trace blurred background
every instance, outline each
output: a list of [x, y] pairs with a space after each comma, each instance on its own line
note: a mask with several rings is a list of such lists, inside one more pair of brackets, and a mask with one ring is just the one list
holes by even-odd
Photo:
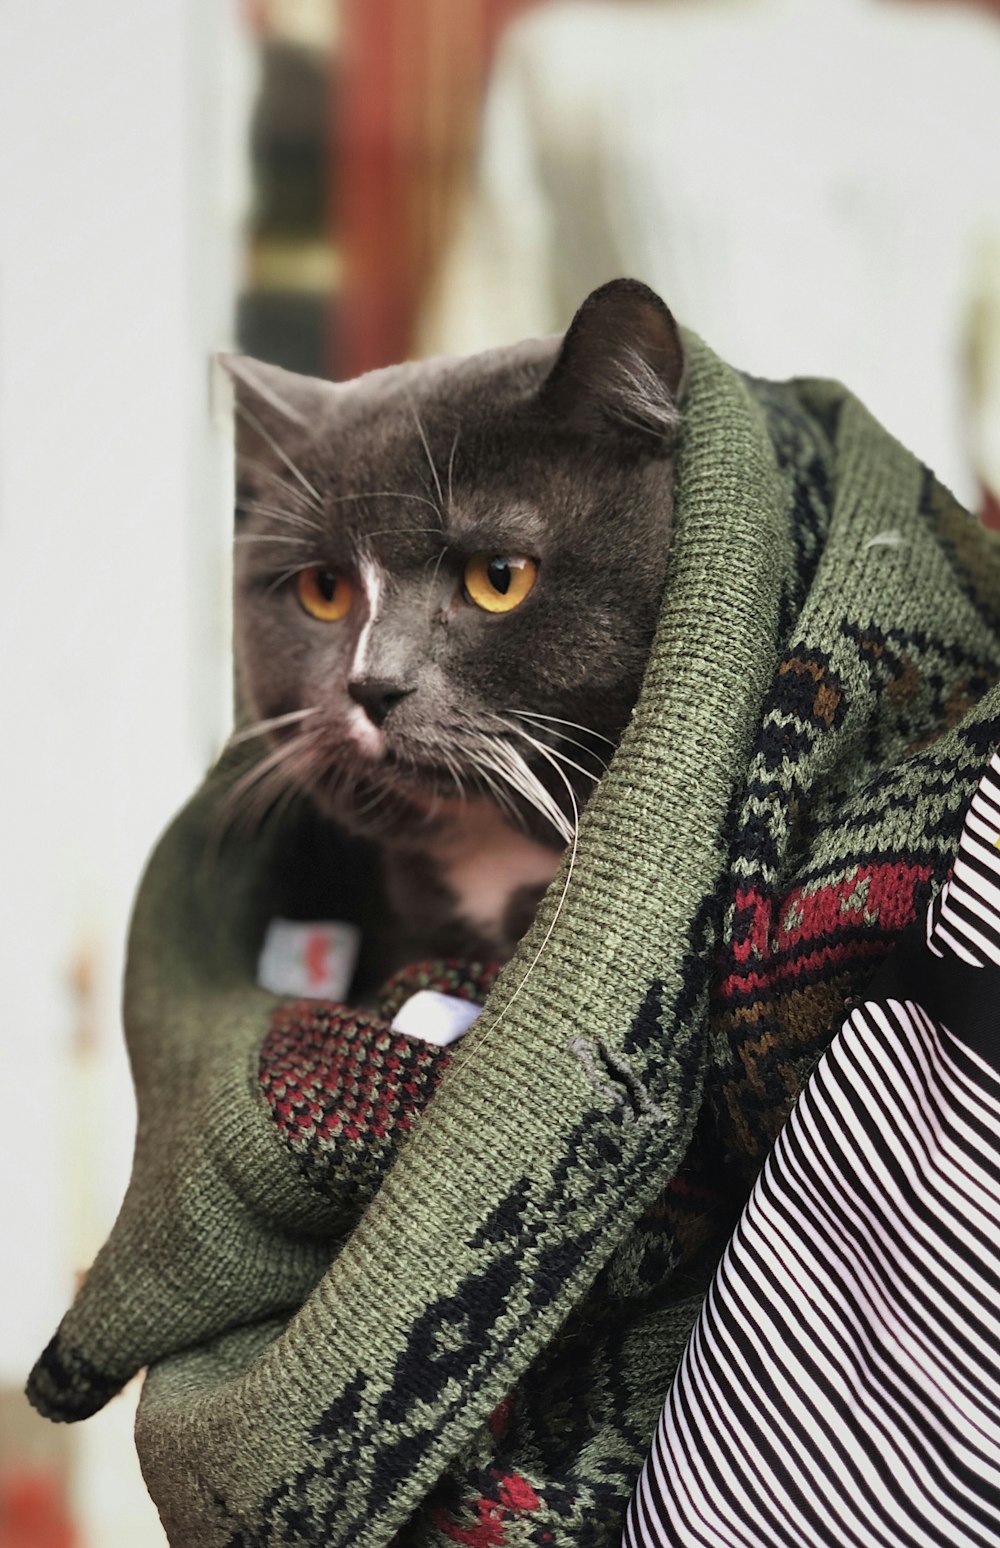
[[209, 365], [214, 351], [233, 345], [295, 369], [342, 378], [410, 355], [471, 350], [564, 327], [588, 289], [622, 272], [643, 278], [724, 357], [758, 375], [839, 375], [981, 515], [996, 522], [1000, 458], [1000, 5], [921, 0], [79, 0], [0, 0], [0, 645], [4, 690], [0, 870], [3, 886], [0, 1176], [0, 1548], [153, 1548], [164, 1540], [133, 1460], [131, 1390], [88, 1424], [66, 1431], [35, 1419], [19, 1389], [113, 1219], [128, 1172], [134, 1115], [117, 1011], [123, 943], [132, 891], [151, 843], [226, 738], [230, 700], [228, 561], [231, 484], [227, 401]]

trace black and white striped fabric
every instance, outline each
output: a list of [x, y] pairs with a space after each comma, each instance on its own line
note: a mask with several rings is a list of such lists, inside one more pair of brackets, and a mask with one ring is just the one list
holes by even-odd
[[625, 1548], [1000, 1548], [1000, 758], [994, 757], [968, 812], [952, 877], [932, 904], [927, 921], [890, 958], [808, 1082], [752, 1193], [676, 1375], [628, 1514]]

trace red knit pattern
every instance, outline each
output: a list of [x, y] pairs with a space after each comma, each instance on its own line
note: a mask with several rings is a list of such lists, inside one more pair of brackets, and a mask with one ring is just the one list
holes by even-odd
[[513, 1518], [538, 1509], [540, 1504], [538, 1496], [527, 1480], [514, 1471], [504, 1474], [495, 1473], [496, 1485], [490, 1496], [482, 1496], [474, 1503], [475, 1521], [465, 1526], [443, 1509], [434, 1511], [432, 1517], [435, 1526], [448, 1538], [466, 1548], [501, 1548], [505, 1541], [507, 1526]]
[[449, 1060], [448, 1052], [392, 1032], [387, 1024], [335, 1003], [300, 999], [277, 1010], [261, 1051], [260, 1082], [279, 1128], [294, 1147], [331, 1146], [340, 1138], [359, 1143], [364, 1137], [384, 1140], [392, 1130], [405, 1133], [439, 1081]]
[[897, 935], [913, 922], [933, 875], [931, 865], [893, 864], [859, 864], [835, 884], [795, 886], [779, 901], [754, 888], [738, 889], [727, 973], [716, 990], [718, 1000], [725, 1002], [772, 988], [791, 988], [798, 980], [808, 980], [866, 958], [880, 959], [887, 953]]
[[394, 1139], [405, 1136], [430, 1098], [450, 1061], [450, 1051], [393, 1031], [389, 1023], [404, 1001], [420, 990], [431, 990], [478, 1003], [483, 1003], [499, 972], [499, 965], [433, 961], [401, 969], [379, 992], [376, 1012], [363, 1012], [338, 1003], [305, 998], [284, 1004], [275, 1011], [260, 1053], [259, 1080], [280, 1132], [297, 1154], [322, 1167], [325, 1185], [337, 1174], [346, 1185], [349, 1176], [358, 1184], [358, 1169], [368, 1172], [372, 1162], [381, 1170], [388, 1164]]

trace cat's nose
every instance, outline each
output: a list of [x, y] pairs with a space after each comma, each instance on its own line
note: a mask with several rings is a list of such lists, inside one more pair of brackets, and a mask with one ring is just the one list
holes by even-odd
[[415, 690], [392, 679], [369, 678], [348, 682], [348, 693], [353, 700], [364, 709], [373, 724], [380, 728], [395, 705]]

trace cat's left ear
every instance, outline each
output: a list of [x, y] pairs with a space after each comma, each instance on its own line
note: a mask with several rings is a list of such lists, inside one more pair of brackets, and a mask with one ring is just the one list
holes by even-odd
[[237, 471], [251, 483], [255, 482], [253, 471], [278, 473], [287, 466], [286, 458], [295, 458], [297, 450], [330, 420], [337, 391], [335, 384], [299, 374], [244, 355], [226, 353], [215, 357], [233, 381], [236, 428]]
[[541, 390], [541, 402], [554, 420], [569, 429], [589, 436], [612, 437], [655, 455], [667, 453], [675, 441], [680, 422], [679, 400], [684, 384], [685, 365], [683, 343], [674, 317], [659, 296], [640, 281], [621, 279], [607, 283], [589, 295], [575, 315], [554, 366]]

